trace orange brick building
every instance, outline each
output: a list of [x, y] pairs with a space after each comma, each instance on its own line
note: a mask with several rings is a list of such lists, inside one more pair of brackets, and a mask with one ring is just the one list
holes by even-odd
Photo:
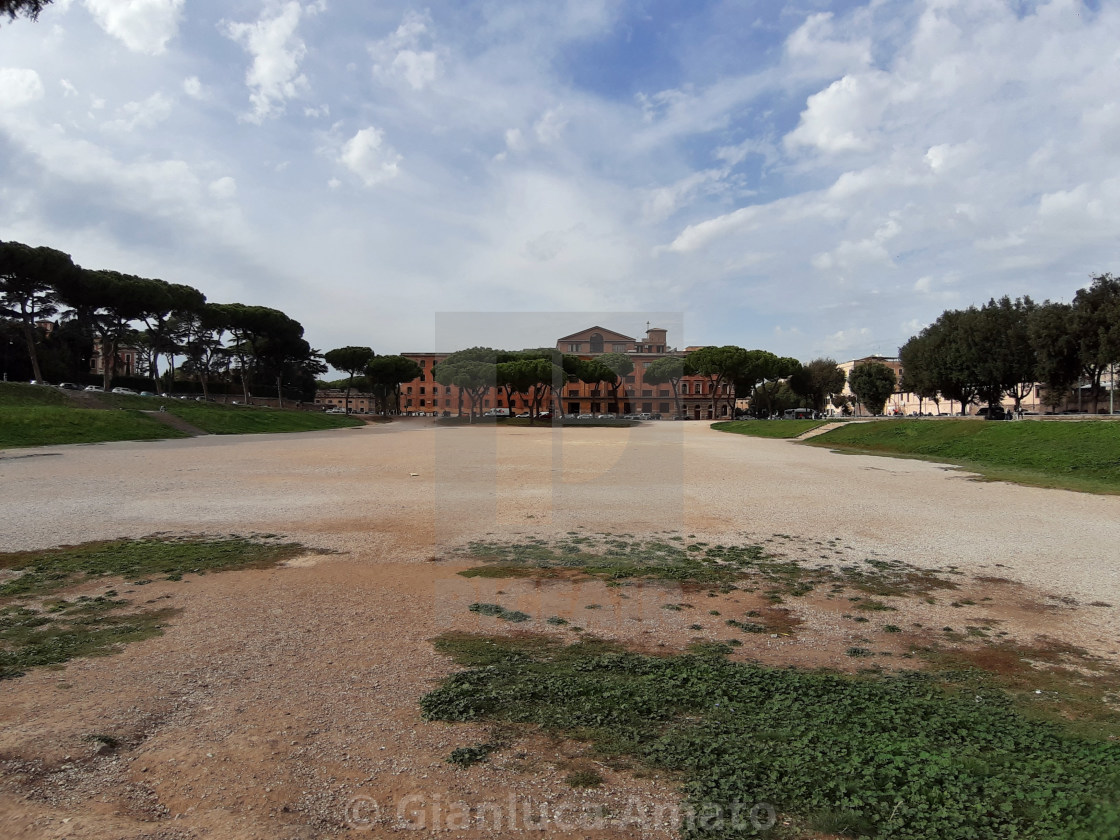
[[[670, 384], [654, 385], [644, 382], [643, 373], [650, 362], [666, 356], [683, 356], [687, 353], [668, 346], [666, 329], [649, 328], [644, 338], [638, 339], [598, 326], [594, 326], [556, 340], [555, 348], [562, 353], [588, 359], [607, 353], [623, 353], [635, 364], [633, 373], [625, 377], [615, 402], [611, 389], [604, 383], [565, 382], [549, 408], [556, 411], [557, 401], [564, 414], [658, 414], [665, 418], [676, 417], [676, 405]], [[470, 411], [470, 399], [456, 387], [440, 385], [431, 377], [432, 368], [450, 354], [433, 353], [402, 353], [418, 364], [423, 371], [420, 377], [401, 386], [401, 413], [449, 415]], [[687, 419], [712, 419], [710, 384], [704, 377], [683, 377], [679, 385], [681, 412]], [[528, 411], [528, 406], [520, 395], [514, 394], [511, 403], [502, 389], [494, 388], [484, 394], [479, 410], [508, 409], [512, 415]], [[722, 386], [716, 413], [717, 418], [728, 416], [726, 400], [727, 386]]]

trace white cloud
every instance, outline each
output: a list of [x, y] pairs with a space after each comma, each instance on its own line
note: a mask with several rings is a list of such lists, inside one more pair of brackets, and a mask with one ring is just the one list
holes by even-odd
[[172, 104], [170, 100], [158, 91], [145, 100], [128, 102], [117, 110], [117, 118], [101, 125], [105, 131], [120, 132], [131, 132], [138, 128], [151, 128], [166, 119], [171, 114]]
[[65, 96], [78, 96], [78, 89], [67, 79], [60, 79], [59, 83], [63, 90]]
[[229, 200], [235, 197], [237, 193], [237, 187], [236, 180], [228, 176], [224, 176], [211, 182], [208, 186], [208, 191], [211, 196], [220, 200]]
[[559, 140], [568, 122], [562, 115], [560, 109], [548, 109], [534, 125], [534, 132], [539, 142], [545, 145], [551, 144]]
[[359, 131], [343, 145], [337, 160], [358, 176], [368, 188], [396, 177], [401, 157], [390, 147], [383, 144], [384, 133], [378, 128], [368, 127]]
[[116, 38], [132, 51], [154, 55], [165, 53], [167, 43], [177, 34], [184, 0], [84, 0], [84, 4], [100, 27], [108, 34]]
[[197, 76], [191, 76], [184, 79], [182, 85], [183, 91], [190, 97], [194, 99], [200, 99], [204, 98], [205, 94], [203, 86], [201, 82]]
[[391, 35], [371, 45], [369, 51], [373, 61], [373, 74], [383, 81], [403, 81], [414, 91], [422, 90], [436, 81], [442, 73], [442, 60], [434, 48], [424, 49], [424, 45], [431, 46], [429, 31], [431, 20], [428, 14], [409, 11], [405, 15], [400, 25]]
[[254, 59], [246, 75], [246, 82], [249, 87], [252, 110], [247, 119], [258, 124], [269, 118], [283, 113], [285, 101], [305, 94], [310, 89], [307, 79], [300, 71], [300, 64], [307, 52], [305, 44], [296, 34], [303, 11], [300, 3], [294, 1], [283, 4], [277, 14], [270, 16], [264, 15], [254, 23], [225, 23], [225, 34], [243, 46]]
[[844, 76], [824, 90], [809, 97], [797, 128], [785, 137], [786, 146], [792, 149], [805, 145], [827, 153], [871, 150], [876, 144], [879, 120], [887, 104], [888, 80], [884, 73], [870, 72], [865, 74]]
[[834, 18], [831, 11], [810, 15], [802, 25], [790, 35], [785, 44], [787, 56], [802, 66], [806, 63], [813, 65], [815, 72], [825, 75], [837, 75], [853, 69], [864, 67], [871, 63], [871, 41], [866, 37], [852, 41], [838, 40]]
[[45, 92], [41, 79], [35, 70], [23, 68], [0, 68], [0, 108], [21, 106], [43, 98]]

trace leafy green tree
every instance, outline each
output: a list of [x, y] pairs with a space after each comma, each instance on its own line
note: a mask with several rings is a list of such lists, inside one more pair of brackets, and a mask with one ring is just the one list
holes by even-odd
[[1043, 404], [1056, 411], [1064, 404], [1067, 395], [1078, 381], [1082, 371], [1081, 356], [1081, 344], [1075, 331], [1073, 307], [1069, 304], [1046, 301], [1035, 309], [1029, 322], [1029, 332], [1036, 358], [1038, 382], [1045, 386], [1042, 397]]
[[22, 15], [31, 20], [36, 20], [42, 10], [54, 0], [0, 0], [0, 17], [7, 16], [10, 21], [14, 20], [18, 15]]
[[349, 377], [346, 388], [344, 404], [346, 413], [349, 414], [349, 398], [354, 378], [365, 370], [376, 354], [370, 347], [348, 346], [327, 351], [324, 355], [325, 362], [337, 370], [347, 373]]
[[192, 313], [200, 311], [206, 301], [205, 295], [198, 290], [186, 285], [153, 280], [157, 287], [153, 290], [150, 309], [141, 316], [146, 328], [142, 336], [142, 343], [148, 350], [148, 375], [152, 379], [154, 390], [160, 391], [158, 361], [160, 355], [167, 356], [172, 384], [174, 380], [174, 361], [176, 353], [181, 349], [182, 329], [182, 319]]
[[823, 412], [831, 396], [842, 392], [846, 379], [845, 374], [838, 366], [835, 360], [830, 358], [818, 358], [801, 367], [789, 377], [789, 385], [814, 411]]
[[444, 361], [437, 364], [433, 370], [433, 377], [439, 384], [456, 386], [471, 399], [470, 415], [471, 423], [479, 414], [482, 400], [487, 391], [496, 387], [497, 373], [496, 369], [499, 352], [491, 348], [475, 347], [450, 354]]
[[855, 366], [848, 377], [848, 383], [852, 392], [873, 415], [882, 415], [887, 401], [895, 391], [897, 379], [893, 370], [886, 365], [878, 362], [864, 362]]
[[185, 313], [178, 323], [178, 332], [181, 338], [181, 348], [186, 360], [184, 367], [199, 379], [204, 399], [209, 399], [209, 384], [211, 377], [228, 364], [229, 354], [224, 345], [223, 337], [228, 327], [228, 318], [225, 308], [218, 304], [204, 303], [198, 311]]
[[593, 360], [601, 365], [609, 371], [611, 375], [609, 379], [602, 379], [610, 386], [612, 393], [612, 404], [611, 411], [619, 413], [619, 390], [626, 377], [632, 374], [634, 370], [633, 360], [627, 355], [623, 353], [606, 353], [597, 357]]
[[736, 385], [738, 391], [750, 395], [751, 403], [750, 410], [754, 416], [766, 416], [777, 412], [780, 407], [777, 396], [780, 386], [783, 381], [800, 375], [801, 365], [798, 360], [790, 357], [779, 357], [769, 351], [761, 350], [752, 350], [748, 352], [745, 364], [738, 374]]
[[677, 356], [662, 356], [649, 363], [646, 367], [643, 376], [643, 381], [654, 386], [669, 384], [672, 390], [678, 418], [683, 416], [682, 411], [679, 392], [679, 384], [685, 373], [685, 361], [683, 357]]
[[931, 343], [928, 336], [924, 335], [911, 337], [899, 350], [899, 357], [902, 367], [902, 378], [898, 387], [903, 391], [915, 394], [919, 400], [919, 412], [922, 412], [922, 402], [927, 399], [934, 402], [940, 415], [940, 395], [930, 355]]
[[164, 284], [160, 281], [130, 275], [110, 270], [94, 270], [82, 269], [72, 274], [67, 273], [56, 284], [60, 301], [71, 307], [80, 323], [88, 324], [97, 339], [103, 363], [103, 389], [109, 391], [118, 363], [118, 353], [121, 347], [135, 343], [137, 331], [134, 325], [151, 312], [157, 311], [165, 294]]
[[400, 385], [404, 382], [409, 382], [420, 377], [423, 371], [415, 361], [399, 355], [376, 356], [367, 363], [365, 370], [372, 394], [382, 413], [387, 414], [399, 410], [400, 400]]
[[708, 380], [708, 388], [711, 399], [711, 414], [713, 418], [718, 418], [717, 404], [721, 397], [726, 400], [729, 414], [733, 414], [737, 381], [742, 381], [759, 362], [759, 358], [753, 352], [734, 345], [702, 347], [692, 352], [686, 357], [686, 369], [689, 374], [703, 376]]
[[1102, 378], [1105, 371], [1120, 361], [1120, 280], [1107, 273], [1094, 277], [1091, 286], [1076, 293], [1072, 308], [1072, 327], [1079, 344], [1079, 353], [1083, 374], [1089, 381], [1094, 414], [1097, 410], [1102, 390]]
[[279, 388], [285, 369], [290, 366], [314, 368], [314, 353], [302, 338], [304, 329], [298, 322], [277, 309], [233, 303], [217, 305], [225, 327], [231, 335], [231, 344], [227, 349], [238, 362], [238, 373], [241, 381], [243, 397], [246, 404], [251, 402], [249, 383], [255, 375], [274, 377]]
[[51, 317], [57, 313], [57, 285], [72, 280], [79, 270], [67, 254], [50, 248], [42, 247], [35, 248], [16, 242], [0, 242], [0, 317], [10, 318], [20, 325], [35, 380], [43, 380], [36, 343], [39, 336], [37, 322]]

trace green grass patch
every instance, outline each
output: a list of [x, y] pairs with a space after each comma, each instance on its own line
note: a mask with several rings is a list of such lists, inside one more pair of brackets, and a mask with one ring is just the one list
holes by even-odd
[[955, 588], [955, 584], [933, 571], [919, 569], [898, 561], [871, 559], [853, 563], [816, 565], [769, 553], [760, 544], [725, 545], [657, 539], [645, 540], [607, 535], [569, 535], [555, 540], [533, 538], [518, 542], [482, 541], [469, 544], [465, 553], [483, 564], [458, 573], [466, 577], [501, 578], [553, 578], [583, 575], [608, 581], [644, 580], [713, 586], [723, 592], [746, 580], [759, 587], [777, 604], [784, 596], [799, 597], [822, 585], [846, 586], [870, 595], [887, 596], [925, 594], [934, 589]]
[[205, 432], [219, 434], [284, 433], [362, 426], [362, 420], [310, 411], [296, 411], [184, 401], [167, 398], [83, 392], [73, 396], [50, 387], [0, 382], [0, 448], [133, 440], [155, 440], [187, 437], [183, 431], [172, 428], [143, 412], [156, 411], [162, 406], [170, 413]]
[[802, 420], [744, 420], [740, 421], [728, 421], [713, 423], [710, 428], [720, 431], [757, 437], [781, 439], [795, 438], [807, 432], [820, 427], [831, 421]]
[[772, 803], [781, 815], [813, 831], [892, 840], [931, 840], [945, 837], [1112, 840], [1120, 823], [1120, 743], [1077, 735], [1056, 722], [1031, 719], [1020, 712], [1006, 693], [972, 673], [866, 673], [856, 676], [772, 668], [726, 661], [727, 645], [707, 644], [702, 652], [670, 657], [638, 655], [592, 639], [568, 646], [543, 638], [496, 639], [460, 634], [436, 639], [436, 647], [471, 669], [451, 676], [420, 702], [425, 719], [533, 725], [553, 734], [590, 741], [602, 754], [628, 757], [679, 775], [688, 802], [698, 815], [714, 805], [726, 816], [719, 826], [685, 818], [681, 828], [684, 838], [758, 836], [750, 825], [729, 825], [726, 817], [737, 804], [745, 810], [760, 802]]
[[521, 611], [511, 610], [494, 603], [473, 603], [468, 607], [469, 611], [496, 618], [514, 623], [521, 623], [530, 620], [531, 616]]
[[839, 450], [916, 458], [958, 465], [992, 480], [1010, 481], [1030, 485], [1099, 493], [1120, 493], [1120, 421], [1046, 421], [990, 422], [947, 418], [920, 420], [888, 420], [865, 423], [850, 423], [807, 441], [807, 445], [822, 446]]
[[104, 579], [122, 578], [136, 586], [158, 577], [181, 581], [183, 574], [269, 566], [306, 551], [299, 544], [231, 536], [223, 538], [154, 538], [97, 542], [46, 550], [0, 554], [0, 680], [20, 676], [30, 667], [57, 665], [77, 657], [103, 655], [117, 651], [122, 644], [155, 636], [178, 610], [170, 607], [137, 611], [112, 588], [97, 596], [83, 595], [70, 599], [58, 595], [62, 590]]
[[182, 537], [156, 537], [95, 542], [36, 551], [0, 553], [0, 569], [17, 573], [0, 584], [0, 602], [13, 596], [40, 597], [96, 578], [115, 576], [131, 581], [186, 574], [244, 568], [263, 568], [302, 553], [306, 550], [301, 544], [230, 536], [213, 538]]
[[7, 448], [133, 440], [155, 440], [187, 437], [185, 433], [167, 426], [137, 411], [110, 411], [52, 406], [4, 406], [0, 407], [0, 449]]

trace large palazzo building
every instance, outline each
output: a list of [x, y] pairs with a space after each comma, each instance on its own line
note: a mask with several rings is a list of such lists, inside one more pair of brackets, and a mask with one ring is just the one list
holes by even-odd
[[[645, 368], [652, 361], [667, 356], [685, 356], [691, 348], [676, 350], [668, 346], [666, 329], [649, 328], [643, 338], [635, 338], [596, 325], [556, 340], [555, 348], [562, 353], [588, 359], [607, 353], [621, 353], [630, 357], [634, 365], [633, 373], [625, 377], [619, 389], [617, 402], [605, 383], [564, 382], [558, 396], [562, 411], [567, 414], [636, 413], [660, 414], [664, 419], [678, 416], [671, 386], [647, 384], [643, 378]], [[440, 385], [431, 377], [432, 368], [449, 355], [436, 353], [402, 353], [418, 364], [423, 372], [418, 379], [402, 384], [400, 412], [445, 415], [469, 411], [471, 399], [457, 387]], [[683, 416], [692, 419], [715, 419], [728, 416], [727, 385], [721, 390], [713, 418], [710, 384], [703, 376], [683, 377], [679, 384], [680, 410]], [[478, 410], [508, 409], [513, 415], [529, 410], [521, 395], [514, 394], [511, 403], [502, 389], [492, 387], [483, 397]], [[556, 408], [555, 396], [550, 407]]]

